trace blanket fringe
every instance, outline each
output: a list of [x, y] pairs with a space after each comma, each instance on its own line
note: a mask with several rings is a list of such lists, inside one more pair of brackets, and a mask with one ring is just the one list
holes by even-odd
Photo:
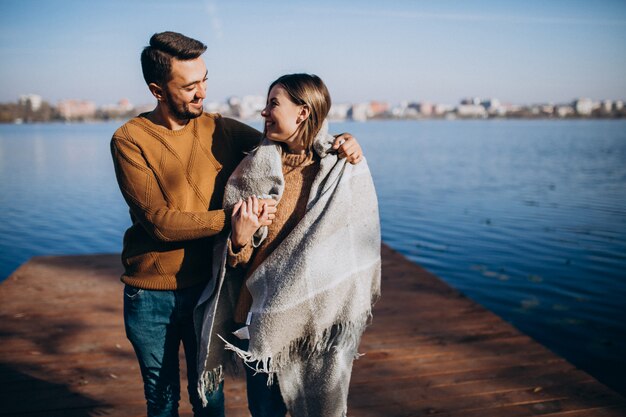
[[358, 353], [358, 348], [364, 328], [371, 322], [372, 314], [370, 310], [358, 321], [336, 323], [319, 333], [313, 333], [292, 341], [283, 349], [272, 356], [262, 357], [254, 357], [249, 351], [245, 351], [233, 345], [218, 335], [225, 342], [225, 348], [232, 351], [243, 360], [244, 364], [257, 373], [263, 373], [268, 374], [268, 385], [272, 385], [277, 372], [295, 360], [304, 361], [315, 355], [326, 353], [332, 350], [347, 350], [352, 352], [354, 360], [363, 355]]
[[224, 371], [221, 365], [214, 369], [210, 370], [206, 370], [199, 376], [198, 391], [199, 396], [202, 401], [203, 407], [206, 407], [208, 403], [207, 397], [207, 393], [211, 393], [218, 389], [219, 386], [224, 379]]

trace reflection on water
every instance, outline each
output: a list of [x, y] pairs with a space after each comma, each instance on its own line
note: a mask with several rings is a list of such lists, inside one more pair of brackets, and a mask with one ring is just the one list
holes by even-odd
[[79, 254], [99, 252], [119, 252], [121, 248], [121, 233], [129, 225], [128, 215], [114, 178], [109, 148], [109, 139], [116, 126], [103, 124], [72, 125], [53, 124], [49, 125], [10, 125], [0, 126], [0, 208], [3, 220], [0, 224], [0, 275], [3, 279], [20, 264], [33, 255], [64, 254]]
[[[364, 147], [378, 190], [384, 241], [585, 370], [625, 394], [626, 348], [625, 300], [626, 296], [626, 135], [626, 121], [470, 121], [382, 122], [331, 124], [332, 131], [350, 131], [358, 137]], [[122, 231], [129, 225], [128, 214], [114, 180], [108, 142], [117, 124], [76, 125], [0, 126], [0, 209], [4, 220], [0, 224], [0, 273], [3, 278], [32, 254], [120, 252]]]

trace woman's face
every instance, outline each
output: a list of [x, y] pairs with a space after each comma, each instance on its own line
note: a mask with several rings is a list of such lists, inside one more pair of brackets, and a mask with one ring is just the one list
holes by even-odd
[[302, 121], [302, 111], [304, 106], [293, 103], [285, 89], [279, 85], [275, 85], [269, 92], [266, 106], [263, 110], [261, 114], [265, 119], [265, 129], [267, 138], [274, 141], [287, 143], [288, 145], [297, 143], [298, 138], [297, 131]]

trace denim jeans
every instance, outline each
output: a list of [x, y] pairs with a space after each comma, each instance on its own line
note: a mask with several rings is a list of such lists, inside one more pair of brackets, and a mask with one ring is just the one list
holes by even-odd
[[188, 393], [195, 417], [224, 417], [224, 405], [223, 384], [212, 395], [208, 396], [209, 404], [204, 409], [197, 393], [197, 344], [193, 323], [193, 311], [204, 286], [200, 285], [178, 290], [167, 291], [138, 289], [127, 285], [124, 289], [124, 315], [126, 334], [133, 346], [138, 359], [144, 384], [144, 390], [147, 403], [147, 416], [152, 417], [177, 417], [180, 396], [179, 347], [182, 340], [187, 367]]
[[[248, 366], [244, 366], [246, 373], [248, 407], [252, 417], [285, 417], [287, 410], [281, 395], [279, 384], [277, 377], [274, 378], [273, 385], [267, 386], [268, 375], [264, 373], [257, 373]], [[249, 340], [239, 340], [238, 347], [244, 350], [248, 350]]]

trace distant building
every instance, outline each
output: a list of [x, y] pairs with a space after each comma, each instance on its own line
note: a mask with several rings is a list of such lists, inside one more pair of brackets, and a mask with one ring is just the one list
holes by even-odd
[[508, 104], [501, 106], [505, 109], [504, 110], [507, 115], [512, 114], [518, 114], [522, 112], [523, 112], [524, 108], [523, 106], [516, 104]]
[[544, 104], [539, 106], [540, 108], [540, 113], [545, 116], [550, 116], [554, 114], [555, 110], [555, 106], [551, 104]]
[[57, 108], [60, 116], [66, 120], [79, 120], [93, 118], [96, 113], [96, 104], [90, 101], [69, 99], [71, 100], [62, 100], [58, 102]]
[[230, 97], [227, 102], [230, 109], [230, 113], [234, 116], [245, 120], [252, 119], [260, 119], [262, 110], [265, 108], [266, 102], [265, 98], [261, 96], [255, 96], [249, 95], [241, 98], [236, 96]]
[[410, 103], [407, 101], [403, 101], [396, 106], [392, 107], [391, 111], [391, 115], [396, 118], [411, 119], [419, 117], [419, 113], [417, 109], [417, 103]]
[[610, 100], [605, 100], [601, 102], [600, 106], [600, 110], [604, 113], [609, 113], [612, 111], [613, 107], [613, 102]]
[[244, 119], [260, 119], [262, 110], [266, 107], [266, 100], [264, 96], [259, 96], [247, 95], [242, 98], [241, 102], [240, 117]]
[[443, 116], [450, 113], [454, 112], [454, 106], [450, 105], [442, 104], [436, 104], [433, 108], [433, 112], [435, 116]]
[[369, 103], [358, 103], [352, 105], [348, 113], [349, 118], [355, 121], [366, 121], [370, 115], [370, 107]]
[[132, 110], [133, 110], [134, 107], [128, 99], [124, 98], [122, 98], [118, 103], [118, 109], [121, 111], [128, 112]]
[[30, 110], [37, 111], [41, 108], [43, 101], [41, 96], [34, 94], [28, 94], [19, 96], [19, 104], [26, 107], [30, 107]]
[[573, 105], [575, 112], [582, 116], [588, 116], [592, 113], [594, 108], [594, 104], [592, 100], [588, 98], [580, 98], [574, 101]]
[[484, 118], [488, 116], [486, 109], [482, 105], [478, 104], [462, 104], [457, 107], [456, 113], [460, 117], [467, 117]]
[[236, 96], [232, 96], [227, 99], [227, 104], [229, 108], [229, 112], [232, 116], [236, 117], [240, 117], [241, 101], [242, 100], [238, 97]]
[[207, 112], [211, 113], [230, 114], [230, 108], [227, 103], [213, 102], [205, 102], [204, 104], [204, 108]]
[[369, 104], [369, 110], [368, 117], [374, 117], [381, 116], [387, 113], [388, 113], [390, 108], [389, 103], [385, 102], [375, 101], [371, 101]]
[[420, 102], [418, 103], [417, 104], [416, 109], [421, 116], [428, 117], [432, 116], [434, 111], [434, 105], [428, 102]]
[[130, 102], [128, 99], [123, 98], [116, 104], [103, 105], [97, 112], [98, 116], [105, 118], [114, 118], [127, 116], [134, 110], [134, 106]]
[[469, 98], [465, 98], [461, 99], [460, 104], [463, 105], [480, 105], [481, 103], [481, 99], [478, 97], [467, 97]]
[[[426, 102], [410, 102], [412, 103], [402, 102], [402, 108], [401, 117], [410, 118], [427, 118], [433, 116], [435, 112], [435, 107], [432, 103]], [[395, 109], [391, 111], [394, 116], [398, 116], [398, 108], [393, 108]]]
[[329, 111], [328, 118], [331, 120], [344, 120], [348, 118], [348, 113], [350, 109], [351, 105], [346, 103], [333, 103]]
[[555, 111], [557, 116], [562, 118], [567, 117], [573, 116], [574, 115], [576, 111], [575, 111], [574, 107], [567, 105], [559, 105], [561, 106], [557, 106]]
[[143, 104], [135, 106], [134, 111], [134, 112], [136, 115], [152, 111], [155, 107], [155, 105], [153, 104]]
[[494, 115], [501, 116], [507, 113], [504, 108], [501, 104], [499, 100], [495, 98], [486, 99], [482, 100], [480, 104], [481, 104], [490, 115]]

